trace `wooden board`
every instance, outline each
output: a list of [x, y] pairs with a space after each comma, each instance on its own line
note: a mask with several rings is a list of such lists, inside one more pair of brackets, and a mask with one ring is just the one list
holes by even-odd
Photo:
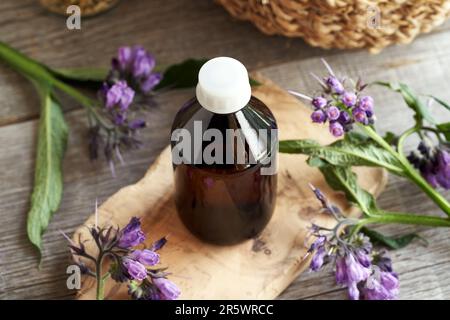
[[[142, 217], [143, 228], [147, 236], [148, 244], [162, 236], [169, 235], [169, 242], [161, 253], [163, 266], [168, 266], [171, 273], [170, 278], [179, 285], [182, 291], [181, 299], [272, 299], [278, 296], [298, 275], [308, 264], [303, 258], [305, 254], [305, 238], [311, 222], [330, 227], [334, 224], [334, 220], [325, 214], [319, 213], [320, 206], [308, 186], [308, 182], [318, 186], [346, 211], [353, 215], [358, 213], [346, 203], [343, 196], [329, 189], [317, 169], [311, 168], [305, 163], [305, 156], [280, 154], [279, 178], [276, 208], [272, 219], [268, 226], [259, 237], [235, 246], [216, 246], [203, 243], [188, 232], [179, 219], [173, 201], [173, 182], [170, 149], [166, 148], [144, 176], [138, 183], [121, 189], [104, 203], [99, 209], [99, 223], [124, 226], [132, 216]], [[305, 138], [313, 138], [325, 143], [333, 140], [326, 129], [311, 123], [309, 118], [310, 110], [288, 94], [264, 78], [256, 76], [264, 85], [255, 89], [253, 94], [269, 106], [278, 120], [280, 139]], [[363, 186], [378, 195], [386, 184], [386, 175], [383, 170], [371, 168], [362, 168], [358, 171]], [[119, 286], [110, 280], [105, 289], [107, 298], [127, 298], [126, 286]], [[94, 283], [90, 277], [85, 281], [79, 295], [80, 299], [94, 299]], [[74, 233], [74, 239], [90, 239], [86, 228], [82, 226]], [[85, 243], [89, 252], [94, 249], [93, 241]], [[84, 225], [93, 225], [95, 217], [91, 216]]]
[[[421, 35], [411, 45], [391, 46], [376, 56], [363, 51], [323, 50], [306, 46], [302, 40], [263, 36], [249, 23], [236, 21], [211, 0], [160, 0], [146, 1], [132, 0], [122, 1], [117, 8], [95, 18], [82, 20], [82, 31], [65, 29], [65, 19], [46, 12], [36, 0], [1, 0], [0, 5], [0, 23], [2, 40], [46, 63], [55, 67], [106, 66], [119, 45], [142, 44], [154, 53], [159, 64], [169, 64], [190, 57], [212, 57], [225, 54], [236, 57], [252, 69], [257, 69], [282, 87], [309, 92], [314, 89], [309, 74], [310, 70], [320, 75], [324, 68], [318, 57], [327, 56], [328, 62], [339, 72], [355, 77], [362, 75], [367, 81], [386, 80], [401, 80], [413, 86], [420, 93], [430, 93], [450, 102], [450, 21], [428, 34]], [[159, 106], [146, 115], [148, 127], [141, 132], [145, 147], [125, 154], [126, 165], [117, 169], [117, 179], [111, 176], [106, 161], [90, 162], [86, 150], [86, 114], [76, 103], [64, 98], [66, 120], [70, 128], [69, 146], [64, 161], [64, 193], [61, 207], [54, 216], [43, 238], [44, 245], [41, 268], [37, 268], [38, 257], [26, 234], [26, 221], [34, 173], [35, 143], [39, 102], [33, 87], [19, 75], [0, 62], [0, 139], [3, 147], [0, 158], [0, 177], [0, 299], [72, 299], [77, 292], [66, 287], [68, 258], [67, 243], [60, 235], [59, 229], [70, 235], [91, 214], [96, 197], [102, 202], [122, 187], [139, 181], [167, 143], [171, 119], [177, 107], [192, 93], [188, 91], [171, 91], [158, 97]], [[415, 232], [429, 240], [430, 245], [426, 247], [418, 240], [405, 248], [391, 252], [395, 269], [399, 273], [401, 282], [400, 299], [450, 299], [450, 234], [446, 228], [441, 229], [412, 226], [389, 225], [373, 227], [382, 232], [393, 236]], [[379, 206], [387, 210], [425, 213], [438, 215], [442, 213], [426, 195], [404, 178], [392, 176], [386, 189], [379, 198]], [[335, 286], [333, 272], [304, 272], [277, 298], [284, 299], [346, 299], [346, 290]], [[380, 132], [393, 131], [400, 132], [412, 125], [412, 113], [406, 110], [400, 96], [372, 86], [369, 91], [376, 100], [377, 128]], [[408, 151], [416, 147], [416, 142], [412, 139], [406, 143]], [[450, 191], [443, 195], [450, 200]], [[441, 111], [436, 117], [445, 116]]]

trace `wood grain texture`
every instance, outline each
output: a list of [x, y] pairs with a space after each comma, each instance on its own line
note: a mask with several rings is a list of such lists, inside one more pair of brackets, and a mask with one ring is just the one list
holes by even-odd
[[[139, 216], [149, 240], [147, 245], [166, 235], [170, 235], [168, 243], [161, 252], [164, 266], [170, 267], [171, 279], [181, 287], [181, 299], [274, 299], [308, 266], [308, 259], [304, 259], [306, 252], [307, 233], [313, 223], [330, 228], [336, 226], [336, 221], [328, 214], [320, 213], [321, 206], [308, 186], [309, 182], [327, 194], [331, 200], [352, 216], [357, 215], [357, 210], [346, 202], [342, 194], [334, 191], [328, 187], [323, 177], [318, 170], [307, 165], [304, 156], [280, 154], [278, 175], [277, 204], [271, 220], [259, 237], [234, 246], [217, 246], [207, 244], [199, 240], [186, 229], [179, 218], [173, 198], [174, 187], [173, 170], [170, 150], [168, 146], [149, 169], [143, 178], [135, 184], [123, 188], [109, 198], [99, 209], [97, 218], [100, 226], [125, 226], [133, 216]], [[252, 94], [265, 103], [273, 113], [277, 120], [280, 140], [301, 137], [308, 138], [319, 137], [320, 143], [330, 143], [333, 139], [326, 129], [310, 122], [310, 109], [289, 94], [261, 76], [252, 76], [264, 85], [253, 88]], [[357, 172], [361, 185], [375, 195], [379, 195], [387, 181], [387, 172], [378, 168], [358, 168]], [[74, 233], [73, 240], [82, 239], [88, 253], [96, 255], [96, 247], [86, 227], [96, 224], [94, 214]], [[112, 299], [128, 298], [126, 285], [121, 285], [120, 290], [114, 281], [108, 281], [105, 290], [105, 297]], [[95, 299], [95, 287], [91, 278], [86, 278], [80, 295], [80, 299]]]
[[[211, 0], [154, 0], [150, 1], [138, 0], [121, 1], [117, 7], [110, 11], [91, 19], [82, 19], [81, 30], [67, 30], [65, 18], [48, 12], [40, 6], [37, 0], [1, 0], [0, 5], [0, 39], [38, 60], [54, 67], [74, 67], [87, 66], [108, 67], [112, 56], [116, 54], [118, 46], [141, 44], [154, 54], [160, 64], [176, 63], [190, 57], [209, 57], [228, 55], [240, 59], [251, 69], [325, 53], [321, 50], [309, 47], [300, 40], [294, 40], [281, 37], [266, 37], [249, 24], [235, 21], [225, 10]], [[26, 99], [34, 89], [19, 76], [0, 64], [0, 96], [15, 97], [9, 100], [5, 99], [0, 110], [0, 125], [37, 117], [38, 109], [34, 101]], [[87, 47], [90, 53], [86, 54]]]
[[[375, 56], [359, 51], [326, 51], [308, 48], [302, 41], [261, 35], [249, 24], [235, 21], [209, 0], [158, 0], [148, 1], [128, 0], [107, 14], [83, 22], [81, 32], [64, 29], [64, 20], [41, 9], [35, 0], [1, 0], [0, 5], [0, 39], [49, 64], [56, 66], [107, 66], [109, 58], [119, 45], [141, 43], [156, 53], [160, 62], [169, 63], [189, 57], [210, 56], [225, 54], [238, 57], [253, 69], [260, 69], [264, 75], [283, 87], [307, 92], [314, 87], [308, 75], [309, 70], [320, 74], [322, 67], [318, 58], [304, 59], [326, 55], [337, 70], [354, 75], [362, 74], [368, 80], [382, 79], [401, 80], [412, 85], [420, 92], [433, 93], [450, 102], [450, 22], [431, 33], [420, 37], [412, 45], [392, 47]], [[91, 163], [87, 158], [85, 113], [72, 102], [65, 100], [67, 122], [70, 127], [69, 148], [64, 162], [65, 186], [62, 205], [52, 221], [44, 237], [44, 257], [41, 270], [37, 270], [37, 257], [26, 237], [26, 216], [32, 184], [38, 99], [32, 88], [25, 80], [2, 64], [0, 64], [0, 231], [0, 299], [52, 299], [73, 298], [75, 291], [67, 289], [65, 272], [69, 261], [66, 245], [58, 230], [71, 234], [91, 214], [96, 198], [102, 202], [122, 187], [138, 181], [166, 144], [171, 121], [176, 110], [193, 93], [188, 90], [167, 93], [158, 97], [159, 106], [146, 116], [149, 126], [143, 133], [144, 148], [126, 155], [126, 166], [117, 168], [118, 177], [113, 180], [106, 164], [102, 162]], [[415, 231], [429, 239], [430, 245], [424, 248], [419, 242], [392, 253], [395, 267], [400, 275], [401, 283], [400, 299], [450, 299], [450, 235], [448, 230], [398, 226], [382, 227], [388, 234], [398, 234]], [[380, 197], [379, 203], [384, 209], [434, 214], [438, 215], [439, 211], [422, 192], [403, 179], [392, 177], [386, 190]], [[340, 299], [346, 297], [345, 292], [335, 287], [331, 273], [304, 273], [279, 297], [283, 299]], [[376, 99], [379, 131], [400, 131], [412, 123], [411, 112], [405, 108], [400, 97], [379, 88], [370, 88]], [[407, 144], [409, 149], [415, 146], [413, 140]], [[440, 113], [439, 117], [446, 120], [446, 113]]]

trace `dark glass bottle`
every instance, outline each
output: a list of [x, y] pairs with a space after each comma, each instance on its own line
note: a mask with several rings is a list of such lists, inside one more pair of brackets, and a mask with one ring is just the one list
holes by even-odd
[[[177, 144], [184, 139], [172, 139], [172, 151], [184, 158], [183, 163], [174, 163], [175, 187], [175, 203], [181, 219], [187, 228], [200, 239], [214, 244], [235, 244], [256, 236], [261, 232], [270, 220], [275, 206], [277, 186], [276, 161], [278, 144], [276, 134], [277, 125], [273, 115], [266, 105], [252, 96], [247, 103], [236, 111], [228, 113], [215, 113], [203, 107], [196, 98], [186, 103], [176, 115], [172, 128], [172, 133], [182, 130], [189, 133], [191, 141], [188, 151], [177, 149]], [[214, 138], [205, 139], [205, 133], [212, 129], [215, 134]], [[216, 143], [214, 151], [207, 153], [212, 141]], [[262, 139], [254, 133], [264, 132], [268, 135]], [[214, 156], [214, 161], [206, 159], [206, 154]], [[196, 148], [195, 139], [199, 142]], [[224, 138], [218, 140], [217, 135]], [[232, 107], [227, 110], [237, 109]]]

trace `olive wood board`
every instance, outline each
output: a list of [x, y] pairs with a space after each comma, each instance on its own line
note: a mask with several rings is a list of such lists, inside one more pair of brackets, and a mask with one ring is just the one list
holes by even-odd
[[[256, 238], [234, 246], [218, 246], [205, 243], [199, 240], [188, 231], [178, 217], [173, 199], [173, 171], [170, 151], [170, 147], [166, 147], [139, 182], [121, 189], [104, 202], [98, 209], [98, 224], [124, 227], [133, 216], [141, 217], [143, 229], [147, 236], [146, 245], [168, 234], [168, 244], [160, 251], [162, 266], [166, 266], [171, 274], [168, 278], [180, 286], [182, 293], [179, 299], [274, 299], [303, 271], [307, 269], [309, 261], [305, 259], [306, 249], [305, 243], [309, 227], [314, 223], [324, 226], [331, 227], [335, 225], [335, 220], [320, 210], [320, 204], [315, 198], [308, 184], [311, 183], [319, 188], [349, 215], [358, 215], [358, 210], [348, 204], [343, 194], [330, 189], [319, 171], [307, 165], [305, 155], [279, 154], [278, 185], [276, 207], [271, 220], [263, 232]], [[253, 88], [253, 94], [269, 106], [278, 122], [280, 140], [287, 139], [307, 138], [314, 139], [322, 143], [331, 143], [333, 139], [325, 125], [313, 124], [310, 119], [311, 109], [258, 73], [252, 76], [263, 84]], [[355, 170], [361, 185], [376, 195], [380, 194], [387, 182], [387, 174], [383, 169], [362, 167]], [[89, 253], [95, 254], [95, 246], [86, 227], [94, 225], [96, 216], [92, 214], [84, 224], [75, 231], [73, 238], [86, 240], [85, 245]], [[110, 280], [105, 284], [105, 299], [128, 299], [127, 286]], [[90, 277], [85, 277], [78, 295], [78, 299], [95, 299], [95, 280]]]

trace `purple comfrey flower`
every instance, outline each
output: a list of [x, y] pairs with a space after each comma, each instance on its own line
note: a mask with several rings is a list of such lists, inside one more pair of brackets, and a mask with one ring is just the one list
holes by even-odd
[[357, 97], [355, 93], [354, 92], [350, 92], [346, 91], [348, 92], [344, 92], [341, 97], [341, 100], [344, 105], [348, 107], [353, 107], [356, 103]]
[[357, 282], [353, 282], [348, 284], [348, 296], [350, 300], [359, 300], [360, 298], [360, 291], [359, 291]]
[[361, 109], [358, 107], [354, 109], [353, 108], [352, 112], [354, 119], [358, 122], [363, 124], [367, 124], [368, 120], [366, 112]]
[[348, 282], [346, 265], [345, 258], [341, 257], [337, 257], [335, 261], [335, 279], [337, 284], [343, 285], [347, 283]]
[[353, 253], [349, 252], [348, 251], [345, 257], [345, 261], [347, 276], [347, 282], [350, 283], [354, 283], [352, 282], [358, 283], [367, 279], [369, 276], [371, 272], [369, 268], [365, 267], [354, 257]]
[[311, 261], [310, 266], [310, 270], [313, 271], [317, 271], [323, 266], [324, 262], [324, 260], [327, 254], [324, 246], [320, 246], [315, 253]]
[[[399, 282], [398, 277], [392, 270], [392, 261], [386, 256], [384, 251], [380, 252], [374, 250], [369, 238], [361, 233], [353, 235], [350, 231], [351, 223], [350, 226], [340, 230], [325, 228], [315, 225], [311, 229], [311, 235], [317, 237], [308, 250], [308, 255], [313, 254], [310, 267], [310, 270], [317, 271], [321, 269], [326, 265], [330, 263], [334, 264], [335, 278], [337, 284], [347, 288], [349, 298], [353, 300], [362, 299], [394, 299], [398, 296], [399, 288]], [[313, 187], [314, 193], [323, 206], [321, 207], [333, 207], [319, 190]], [[328, 211], [335, 219], [338, 224], [351, 222], [342, 215], [333, 214], [333, 211]]]
[[146, 124], [145, 120], [141, 119], [135, 119], [131, 121], [130, 120], [129, 127], [130, 129], [134, 130], [143, 128], [147, 125]]
[[167, 237], [164, 237], [156, 241], [152, 244], [151, 249], [153, 251], [157, 251], [163, 248], [167, 242]]
[[316, 110], [311, 114], [311, 118], [314, 123], [324, 123], [327, 119], [327, 117], [324, 111], [320, 110]]
[[129, 47], [120, 47], [118, 50], [118, 54], [117, 58], [118, 66], [119, 67], [121, 71], [123, 71], [127, 70], [130, 66], [132, 61], [132, 55], [133, 53], [131, 48]]
[[344, 133], [344, 127], [338, 122], [331, 122], [329, 128], [331, 134], [335, 137], [339, 137], [343, 135]]
[[312, 252], [316, 250], [320, 247], [321, 247], [325, 244], [326, 240], [327, 240], [325, 236], [320, 236], [313, 242], [308, 250], [308, 252]]
[[337, 121], [343, 125], [350, 124], [352, 120], [350, 114], [346, 111], [342, 111], [341, 110], [340, 115]]
[[130, 258], [135, 260], [147, 266], [153, 266], [159, 263], [160, 262], [160, 258], [159, 254], [153, 251], [146, 249], [142, 250], [134, 250], [129, 256]]
[[340, 115], [340, 110], [335, 106], [330, 106], [326, 111], [327, 116], [330, 121], [338, 120], [338, 119]]
[[143, 80], [140, 84], [141, 91], [145, 92], [149, 92], [155, 88], [160, 82], [162, 79], [162, 74], [156, 73], [152, 73], [154, 74], [150, 74], [145, 80]]
[[320, 109], [326, 106], [327, 104], [327, 99], [323, 97], [319, 96], [312, 99], [312, 104], [316, 109]]
[[131, 84], [132, 88], [136, 91], [140, 91], [142, 93], [147, 94], [162, 80], [162, 74], [153, 72], [156, 64], [155, 58], [141, 46], [135, 46], [133, 47], [120, 47], [118, 53], [117, 58], [114, 58], [112, 62], [112, 71], [109, 77], [110, 82], [114, 83], [119, 80], [124, 80]]
[[368, 111], [372, 112], [373, 111], [374, 103], [374, 99], [370, 96], [364, 96], [359, 99], [358, 106], [360, 109], [367, 112]]
[[119, 247], [124, 248], [130, 248], [135, 246], [141, 243], [145, 240], [145, 235], [142, 231], [141, 228], [141, 224], [139, 218], [133, 217], [128, 224], [122, 231], [118, 244]]
[[[345, 133], [353, 129], [353, 123], [357, 122], [358, 124], [367, 125], [371, 125], [375, 122], [374, 109], [374, 99], [370, 96], [361, 96], [361, 92], [367, 87], [360, 80], [350, 88], [345, 88], [343, 83], [334, 73], [330, 66], [323, 60], [322, 60], [328, 71], [328, 76], [321, 78], [313, 74], [312, 75], [320, 84], [322, 88], [322, 93], [317, 95], [313, 98], [304, 94], [293, 91], [288, 92], [299, 98], [307, 100], [312, 104], [315, 110], [311, 115], [313, 122], [320, 123], [330, 122], [330, 130], [331, 134], [337, 137], [341, 136]], [[355, 108], [351, 113], [349, 108]]]
[[106, 108], [110, 109], [117, 106], [119, 107], [121, 111], [126, 111], [132, 102], [135, 94], [134, 90], [129, 87], [125, 81], [119, 81], [110, 88], [106, 93]]
[[136, 49], [135, 47], [133, 66], [132, 72], [135, 78], [147, 78], [151, 73], [156, 64], [155, 61], [154, 57], [150, 54], [143, 48], [141, 47], [137, 47]]
[[447, 190], [450, 190], [450, 154], [445, 147], [432, 146], [430, 140], [429, 142], [426, 138], [420, 143], [418, 148], [420, 152], [411, 152], [408, 159], [420, 172], [430, 185], [435, 188], [441, 187]]
[[398, 298], [399, 288], [399, 282], [397, 277], [392, 273], [380, 271], [375, 271], [373, 275], [367, 279], [366, 284], [361, 288], [363, 298], [366, 300], [393, 300]]
[[141, 263], [129, 258], [125, 257], [122, 262], [125, 270], [126, 270], [131, 279], [141, 281], [147, 278], [147, 271], [146, 267], [142, 264]]
[[359, 249], [357, 250], [356, 251], [356, 257], [358, 261], [363, 267], [368, 268], [370, 267], [371, 263], [371, 259], [369, 255], [365, 250]]
[[330, 77], [326, 78], [326, 83], [329, 88], [333, 93], [340, 94], [344, 93], [345, 90], [344, 87], [340, 81], [334, 76], [328, 76]]
[[436, 158], [437, 160], [437, 180], [440, 185], [445, 189], [450, 189], [450, 154], [445, 150], [442, 149], [437, 152]]
[[153, 278], [153, 282], [154, 284], [159, 290], [161, 294], [161, 298], [164, 300], [174, 300], [178, 298], [181, 293], [180, 289], [172, 282], [169, 280], [165, 278]]
[[385, 251], [381, 251], [374, 254], [373, 261], [374, 259], [374, 264], [382, 271], [393, 273], [392, 262], [391, 258], [389, 257]]

